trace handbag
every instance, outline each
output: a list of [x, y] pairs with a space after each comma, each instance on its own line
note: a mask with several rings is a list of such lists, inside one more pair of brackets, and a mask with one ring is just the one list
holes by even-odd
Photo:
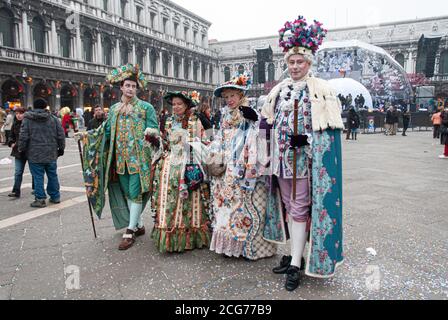
[[[204, 181], [204, 175], [199, 164], [195, 164], [193, 160], [193, 148], [191, 148], [190, 153], [190, 163], [186, 165], [185, 170], [184, 179], [185, 183], [187, 186], [189, 191], [195, 191], [199, 189], [201, 185]], [[192, 130], [190, 130], [190, 134], [192, 137]]]

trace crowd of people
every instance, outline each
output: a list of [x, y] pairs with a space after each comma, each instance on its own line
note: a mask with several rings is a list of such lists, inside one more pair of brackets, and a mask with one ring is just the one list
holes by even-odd
[[448, 104], [445, 108], [439, 107], [435, 113], [431, 116], [431, 120], [433, 124], [433, 139], [440, 139], [440, 144], [444, 146], [444, 153], [438, 157], [444, 159], [448, 159]]

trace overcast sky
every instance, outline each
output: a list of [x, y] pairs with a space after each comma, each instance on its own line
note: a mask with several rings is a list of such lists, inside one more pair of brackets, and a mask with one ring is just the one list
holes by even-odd
[[278, 31], [287, 20], [293, 20], [300, 14], [305, 16], [309, 22], [316, 19], [322, 22], [324, 26], [330, 29], [352, 26], [361, 26], [403, 20], [448, 15], [448, 1], [438, 0], [340, 0], [333, 1], [311, 0], [208, 0], [170, 0], [176, 3], [212, 23], [209, 33], [209, 39], [215, 39], [222, 41], [246, 38], [278, 35]]

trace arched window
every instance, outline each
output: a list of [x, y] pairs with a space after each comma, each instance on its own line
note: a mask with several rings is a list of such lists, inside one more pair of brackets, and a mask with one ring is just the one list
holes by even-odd
[[204, 82], [206, 81], [206, 73], [207, 69], [206, 64], [203, 63], [202, 65], [201, 76], [201, 81]]
[[195, 61], [194, 64], [193, 75], [193, 79], [194, 81], [198, 81], [198, 76], [199, 66], [199, 62]]
[[209, 66], [209, 83], [213, 83], [213, 75], [214, 77], [213, 70], [213, 66], [211, 63]]
[[71, 54], [71, 34], [69, 30], [64, 26], [63, 25], [59, 31], [59, 35], [60, 53], [61, 56], [66, 58], [70, 58]]
[[168, 76], [169, 62], [169, 58], [167, 53], [165, 51], [162, 56], [163, 71], [163, 75], [166, 76]]
[[38, 52], [39, 53], [45, 53], [45, 26], [43, 20], [39, 17], [35, 17], [32, 21], [31, 27], [32, 31], [32, 43], [34, 51]]
[[395, 56], [395, 60], [404, 68], [405, 58], [403, 54], [400, 53]]
[[239, 65], [238, 70], [238, 74], [240, 74], [240, 75], [244, 73], [244, 66], [243, 65]]
[[272, 82], [275, 81], [275, 67], [273, 63], [270, 63], [268, 66], [268, 82]]
[[179, 57], [176, 56], [174, 59], [174, 78], [179, 78], [180, 74], [179, 76], [179, 67], [181, 62], [180, 61]]
[[105, 37], [104, 36], [102, 45], [103, 49], [103, 64], [110, 66], [112, 65], [112, 43], [109, 37]]
[[89, 62], [93, 62], [93, 48], [92, 50], [93, 45], [92, 34], [91, 36], [90, 32], [86, 31], [83, 36], [82, 40], [82, 44], [83, 54], [84, 61]]
[[121, 61], [121, 65], [125, 65], [128, 64], [129, 60], [129, 52], [128, 45], [126, 41], [123, 41], [121, 44], [120, 51]]
[[439, 68], [439, 74], [442, 74], [447, 75], [448, 73], [448, 50], [446, 50], [441, 53]]
[[15, 37], [14, 30], [14, 24], [13, 15], [10, 11], [3, 7], [0, 11], [0, 45], [8, 47], [15, 47], [14, 42], [14, 35]]
[[253, 82], [254, 84], [258, 84], [258, 64], [254, 64], [253, 69]]
[[224, 76], [225, 80], [224, 80], [225, 82], [230, 81], [230, 67], [225, 67], [224, 70]]
[[157, 70], [157, 54], [155, 50], [151, 50], [150, 58], [151, 66], [151, 72], [152, 74], [156, 74]]
[[140, 70], [143, 70], [144, 66], [144, 52], [142, 48], [138, 48], [136, 52], [136, 64], [138, 64], [140, 68]]
[[190, 61], [187, 59], [185, 59], [184, 64], [184, 77], [185, 79], [189, 79], [190, 78], [189, 73], [190, 75]]

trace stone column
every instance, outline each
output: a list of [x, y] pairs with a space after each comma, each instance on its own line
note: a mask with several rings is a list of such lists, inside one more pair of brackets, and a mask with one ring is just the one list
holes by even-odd
[[145, 61], [146, 63], [144, 65], [144, 72], [149, 73], [150, 73], [150, 51], [151, 50], [147, 49], [145, 55]]
[[132, 45], [132, 55], [131, 60], [130, 58], [132, 64], [136, 64], [136, 49], [135, 42], [133, 42]]
[[156, 73], [160, 75], [163, 75], [163, 51], [160, 51], [159, 54], [159, 62], [158, 60], [159, 67]]
[[181, 57], [181, 60], [179, 76], [180, 79], [185, 79], [184, 71], [185, 57]]
[[174, 55], [170, 55], [171, 60], [169, 64], [168, 76], [173, 77], [174, 77], [174, 63], [175, 63], [174, 59]]
[[189, 79], [193, 81], [194, 81], [194, 60], [191, 60], [190, 63], [190, 70], [189, 70], [190, 72]]
[[31, 42], [30, 31], [27, 18], [27, 14], [26, 11], [23, 11], [22, 14], [22, 48], [25, 50], [30, 50], [31, 48]]
[[116, 39], [115, 54], [115, 65], [117, 66], [121, 64], [121, 55], [120, 44], [120, 40], [118, 39]]
[[97, 37], [97, 57], [96, 62], [100, 64], [105, 64], [105, 62], [103, 60], [103, 54], [102, 41], [102, 37], [100, 32], [98, 32]]
[[26, 96], [25, 105], [26, 103], [26, 108], [33, 107], [33, 97], [32, 88], [31, 84], [27, 83], [25, 85]]
[[104, 87], [102, 90], [101, 87], [99, 88], [100, 94], [99, 92], [100, 100], [100, 106], [102, 106], [103, 108], [104, 104]]
[[58, 44], [58, 40], [56, 28], [56, 24], [54, 20], [51, 21], [51, 26], [50, 49], [49, 53], [54, 55], [58, 55], [59, 53]]
[[56, 88], [54, 89], [55, 99], [55, 106], [54, 104], [55, 111], [59, 111], [61, 108], [61, 89]]
[[80, 31], [80, 27], [78, 26], [76, 29], [76, 59], [83, 61], [82, 52], [82, 44]]
[[[79, 86], [78, 91], [78, 106], [83, 109], [84, 105], [84, 89]], [[76, 105], [75, 108], [76, 110]]]

